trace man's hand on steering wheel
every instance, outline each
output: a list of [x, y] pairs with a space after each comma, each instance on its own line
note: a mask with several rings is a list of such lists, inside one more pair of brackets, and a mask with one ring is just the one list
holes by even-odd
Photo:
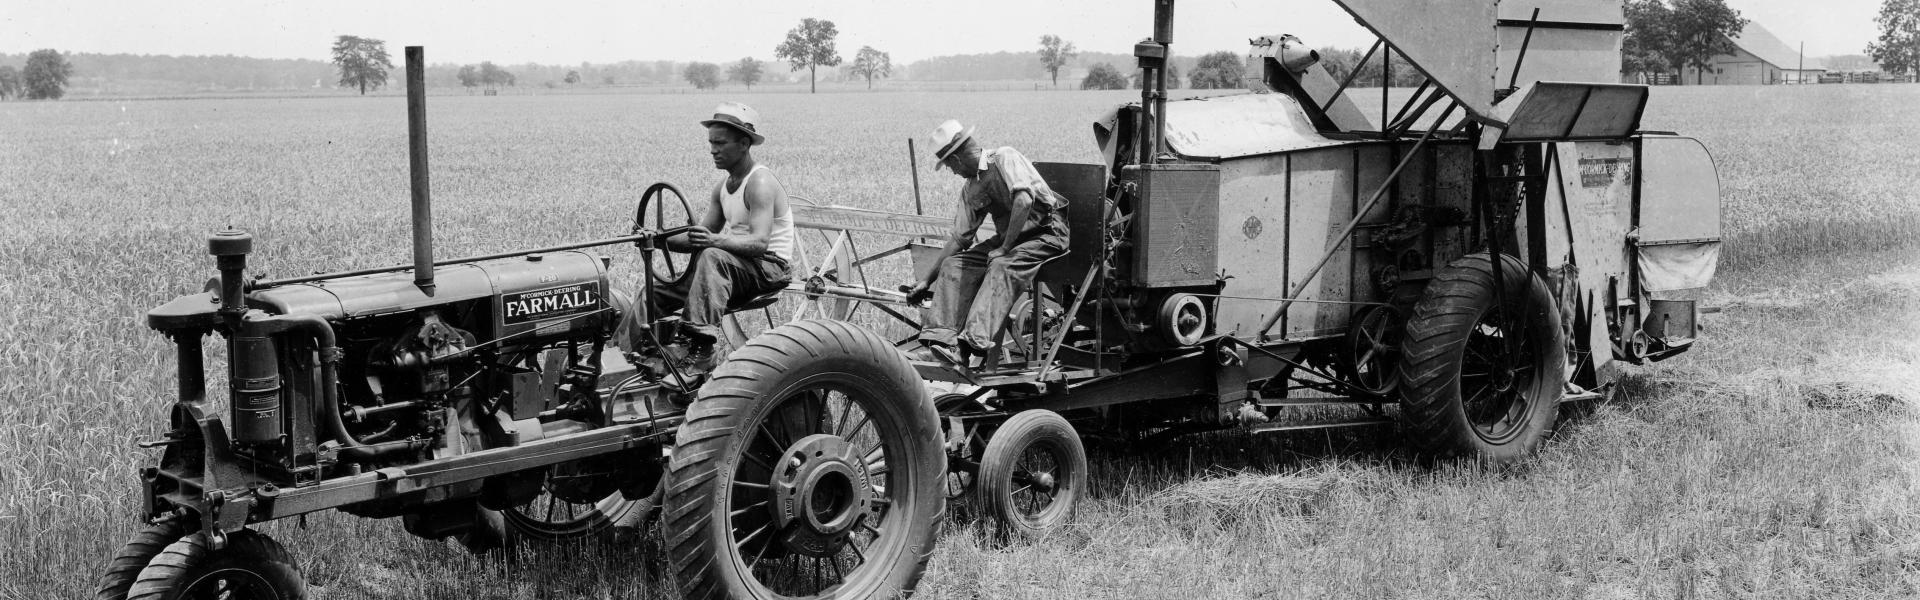
[[718, 237], [703, 226], [699, 225], [692, 225], [685, 233], [685, 242], [687, 247], [691, 249], [701, 249], [713, 247], [717, 241]]

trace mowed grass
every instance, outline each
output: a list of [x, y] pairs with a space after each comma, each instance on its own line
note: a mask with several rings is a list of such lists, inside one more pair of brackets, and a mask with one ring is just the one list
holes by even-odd
[[[1920, 204], [1903, 178], [1919, 160], [1918, 86], [1809, 86], [1801, 88], [1656, 88], [1645, 125], [1701, 137], [1720, 166], [1728, 249], [1705, 339], [1693, 354], [1635, 371], [1616, 401], [1570, 423], [1539, 458], [1511, 471], [1419, 467], [1407, 461], [1390, 431], [1187, 439], [1161, 449], [1095, 449], [1095, 492], [1073, 528], [1035, 543], [988, 550], [964, 523], [945, 537], [922, 589], [934, 597], [1898, 597], [1914, 594], [1920, 560], [1915, 513], [1915, 363], [1920, 361], [1920, 256], [1908, 240], [1920, 231]], [[255, 234], [254, 269], [274, 277], [407, 261], [406, 111], [398, 97], [0, 104], [0, 170], [7, 227], [0, 231], [0, 523], [0, 598], [76, 597], [89, 593], [99, 563], [138, 527], [135, 470], [156, 455], [132, 444], [160, 433], [174, 388], [172, 347], [144, 326], [143, 311], [199, 286], [213, 274], [203, 235], [230, 224]], [[697, 122], [726, 96], [445, 96], [429, 99], [438, 255], [446, 258], [622, 234], [640, 189], [663, 179], [700, 198], [715, 180]], [[793, 193], [830, 203], [912, 211], [906, 143], [946, 117], [978, 124], [987, 143], [1014, 145], [1036, 160], [1095, 162], [1090, 121], [1132, 93], [1018, 93], [752, 94], [772, 142], [756, 151]], [[671, 597], [654, 544], [565, 546], [486, 559], [404, 535], [396, 523], [328, 515], [264, 527], [293, 550], [315, 588], [329, 598], [532, 598]], [[920, 157], [921, 187], [928, 211], [944, 215], [959, 181]]]

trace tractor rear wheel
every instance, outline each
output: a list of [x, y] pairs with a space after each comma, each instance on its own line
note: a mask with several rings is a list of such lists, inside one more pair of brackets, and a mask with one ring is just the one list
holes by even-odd
[[95, 600], [126, 600], [129, 591], [142, 569], [166, 548], [183, 537], [186, 531], [185, 525], [177, 519], [149, 525], [133, 537], [107, 563], [95, 596]]
[[1087, 457], [1080, 439], [1070, 423], [1053, 411], [1036, 409], [1016, 413], [992, 433], [981, 456], [976, 486], [983, 515], [992, 520], [996, 531], [1004, 538], [1030, 538], [1066, 523], [1087, 483]]
[[1563, 336], [1554, 302], [1544, 283], [1514, 257], [1502, 255], [1499, 265], [1502, 291], [1496, 293], [1493, 275], [1494, 264], [1485, 253], [1458, 258], [1434, 276], [1408, 318], [1403, 332], [1398, 375], [1404, 425], [1416, 449], [1429, 458], [1460, 457], [1496, 464], [1512, 463], [1531, 454], [1553, 432], [1566, 373]]
[[670, 553], [683, 595], [691, 599], [842, 598], [894, 598], [910, 594], [923, 573], [944, 516], [942, 430], [921, 382], [904, 356], [877, 334], [840, 321], [810, 320], [771, 329], [732, 353], [702, 388], [676, 435], [663, 519]]
[[297, 600], [306, 598], [304, 582], [291, 556], [276, 542], [267, 536], [250, 530], [241, 530], [228, 534], [225, 549], [214, 550], [204, 534], [188, 535], [168, 546], [141, 571], [127, 596], [129, 600], [177, 600], [193, 598], [218, 598], [238, 600]]

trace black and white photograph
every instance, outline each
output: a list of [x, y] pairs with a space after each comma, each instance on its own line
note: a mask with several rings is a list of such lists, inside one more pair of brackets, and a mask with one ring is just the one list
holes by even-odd
[[14, 0], [0, 10], [0, 599], [132, 600], [1653, 599], [1895, 599], [1920, 597], [1920, 158], [1920, 0], [870, 0], [240, 1]]

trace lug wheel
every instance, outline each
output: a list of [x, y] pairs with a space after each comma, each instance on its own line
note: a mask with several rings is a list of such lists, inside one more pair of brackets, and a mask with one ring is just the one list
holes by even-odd
[[142, 569], [127, 595], [128, 600], [175, 600], [204, 598], [230, 600], [297, 600], [306, 598], [304, 582], [291, 556], [277, 543], [267, 536], [250, 530], [242, 530], [228, 534], [225, 549], [214, 550], [204, 534], [188, 535], [169, 545]]
[[665, 527], [682, 593], [689, 598], [892, 598], [910, 594], [923, 571], [945, 513], [940, 488], [945, 467], [940, 426], [919, 379], [902, 355], [877, 335], [841, 321], [803, 321], [768, 331], [733, 353], [701, 389], [677, 435], [671, 462]]
[[142, 569], [170, 545], [185, 536], [186, 526], [178, 519], [149, 525], [133, 537], [108, 561], [99, 581], [99, 586], [95, 596], [96, 600], [125, 600]]
[[1552, 433], [1558, 414], [1561, 392], [1566, 379], [1563, 335], [1555, 305], [1544, 283], [1515, 258], [1503, 255], [1499, 265], [1503, 291], [1495, 292], [1492, 262], [1486, 254], [1473, 254], [1455, 261], [1435, 275], [1405, 326], [1403, 352], [1398, 374], [1404, 408], [1402, 415], [1414, 443], [1425, 454], [1435, 457], [1465, 457], [1496, 464], [1513, 462], [1530, 454]]
[[977, 482], [979, 499], [984, 516], [995, 521], [997, 532], [1008, 537], [1030, 537], [1066, 523], [1086, 485], [1087, 460], [1084, 448], [1072, 426], [1059, 414], [1045, 410], [1029, 410], [1015, 414], [999, 427], [989, 439], [981, 456]]

